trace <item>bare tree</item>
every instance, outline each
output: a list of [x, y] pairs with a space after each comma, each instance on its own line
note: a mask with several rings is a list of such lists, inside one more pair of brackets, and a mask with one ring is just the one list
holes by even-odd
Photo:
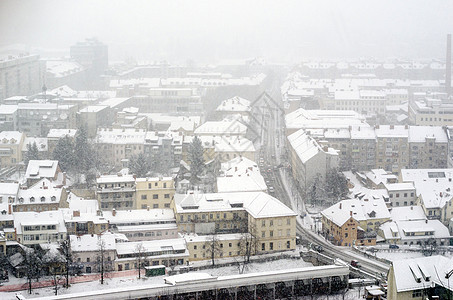
[[64, 239], [66, 240], [61, 241], [59, 247], [61, 253], [65, 259], [65, 276], [66, 282], [65, 287], [69, 289], [69, 271], [74, 259], [73, 254], [71, 250], [70, 241], [69, 239]]
[[58, 277], [62, 272], [62, 266], [64, 266], [66, 262], [66, 260], [64, 256], [58, 252], [54, 252], [50, 249], [43, 258], [42, 260], [43, 264], [47, 267], [48, 273], [48, 274], [52, 276], [54, 286], [55, 294], [56, 296], [58, 293], [58, 281], [59, 277]]
[[213, 266], [215, 265], [215, 259], [221, 252], [221, 247], [217, 234], [213, 234], [211, 235], [206, 237], [206, 240], [203, 246], [204, 247], [206, 256], [210, 258]]
[[134, 250], [135, 257], [136, 263], [136, 267], [138, 270], [138, 274], [140, 280], [141, 277], [141, 271], [144, 267], [146, 262], [146, 250], [142, 243], [138, 243], [140, 244], [137, 244]]
[[106, 248], [106, 244], [104, 240], [103, 239], [99, 239], [98, 244], [98, 251], [96, 257], [96, 261], [97, 271], [100, 273], [101, 277], [101, 284], [105, 283], [104, 282], [104, 279], [105, 273], [112, 271], [113, 267], [111, 259], [108, 256], [108, 249]]

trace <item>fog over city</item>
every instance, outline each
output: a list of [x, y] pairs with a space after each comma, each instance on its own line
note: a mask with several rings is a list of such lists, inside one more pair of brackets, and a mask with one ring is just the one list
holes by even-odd
[[188, 59], [204, 62], [214, 60], [250, 57], [265, 57], [272, 61], [292, 61], [305, 58], [354, 58], [358, 57], [385, 58], [443, 58], [444, 36], [453, 25], [451, 14], [453, 3], [449, 1], [391, 1], [212, 1], [98, 1], [36, 0], [26, 1], [4, 0], [0, 4], [0, 45], [21, 44], [31, 47], [64, 50], [75, 41], [90, 37], [96, 37], [108, 44], [112, 61], [133, 57], [140, 60], [159, 60], [163, 59], [184, 61]]
[[313, 300], [317, 299], [432, 300], [453, 299], [453, 114], [452, 63], [453, 1], [389, 0], [321, 0], [317, 1], [217, 0], [0, 0], [0, 299], [85, 300]]

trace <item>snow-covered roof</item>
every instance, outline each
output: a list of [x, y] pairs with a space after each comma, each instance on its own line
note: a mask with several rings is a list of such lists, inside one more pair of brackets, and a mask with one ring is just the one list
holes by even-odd
[[384, 185], [388, 192], [389, 191], [410, 191], [415, 190], [413, 183], [408, 182], [410, 183], [396, 183], [384, 184]]
[[0, 133], [0, 146], [3, 144], [9, 144], [18, 145], [24, 135], [25, 134], [18, 131], [3, 131], [1, 132]]
[[46, 60], [46, 69], [47, 73], [51, 73], [54, 77], [63, 77], [71, 75], [75, 73], [81, 72], [85, 70], [83, 66], [78, 63], [74, 61], [54, 60]]
[[[194, 242], [203, 242], [212, 241], [213, 237], [212, 235], [207, 235], [187, 234], [182, 234], [182, 236], [186, 241], [187, 243]], [[215, 235], [215, 239], [219, 241], [238, 240], [240, 240], [245, 235], [241, 233], [234, 233], [232, 234], [217, 234]]]
[[431, 208], [441, 208], [445, 206], [445, 204], [453, 198], [453, 191], [451, 190], [453, 186], [453, 169], [401, 169], [401, 180], [408, 183], [413, 182], [415, 187], [417, 196], [421, 198], [424, 206], [428, 209]]
[[250, 173], [242, 176], [238, 176], [218, 177], [217, 180], [217, 190], [219, 193], [238, 192], [267, 192], [267, 186], [263, 177], [261, 174], [254, 172], [250, 172]]
[[47, 137], [48, 138], [54, 139], [57, 138], [57, 139], [62, 138], [66, 136], [71, 137], [71, 138], [75, 137], [77, 130], [75, 129], [50, 129], [48, 134]]
[[148, 253], [159, 253], [169, 251], [183, 251], [182, 254], [186, 254], [184, 253], [187, 252], [185, 241], [183, 238], [177, 238], [173, 239], [157, 240], [136, 242], [118, 243], [116, 246], [118, 256], [122, 255], [135, 254], [137, 245], [141, 244], [144, 248], [143, 252]]
[[250, 101], [245, 99], [238, 96], [235, 96], [235, 97], [222, 101], [222, 103], [218, 106], [216, 110], [218, 111], [227, 112], [247, 112], [251, 111], [250, 102]]
[[407, 241], [407, 242], [433, 238], [438, 239], [450, 239], [450, 234], [448, 228], [444, 225], [438, 220], [431, 220], [423, 219], [421, 220], [401, 220], [388, 222], [383, 224], [380, 228], [384, 234], [384, 239], [398, 239], [402, 241]]
[[216, 143], [215, 144], [214, 148], [216, 152], [255, 152], [255, 148], [253, 142], [245, 138], [240, 138], [233, 136], [231, 137], [223, 138], [218, 138]]
[[338, 153], [331, 148], [324, 149], [320, 146], [317, 141], [307, 134], [304, 129], [301, 129], [296, 132], [288, 136], [288, 140], [294, 150], [297, 154], [302, 163], [304, 164], [319, 153], [322, 152], [327, 153], [331, 155], [338, 155]]
[[399, 138], [408, 138], [409, 132], [408, 126], [400, 125], [378, 125], [380, 126], [376, 126], [375, 131], [377, 137], [380, 138], [386, 137]]
[[450, 290], [449, 286], [453, 286], [452, 277], [447, 279], [445, 275], [449, 273], [453, 268], [453, 263], [452, 259], [439, 255], [434, 256], [423, 257], [401, 260], [397, 260], [392, 263], [394, 274], [396, 289], [399, 292], [422, 290], [429, 288], [434, 285], [438, 285]]
[[25, 174], [25, 178], [31, 178], [35, 179], [46, 178], [52, 178], [56, 175], [58, 166], [58, 161], [54, 160], [30, 160], [28, 164], [27, 169]]
[[364, 121], [364, 117], [353, 111], [341, 110], [307, 110], [300, 108], [284, 116], [285, 118], [286, 128], [290, 129], [313, 128], [348, 128], [353, 125], [362, 125], [366, 124]]
[[220, 121], [208, 121], [204, 123], [195, 130], [195, 135], [229, 135], [233, 134], [240, 135], [245, 135], [247, 131], [247, 126], [235, 120], [233, 121], [227, 121], [224, 120]]
[[118, 176], [118, 174], [113, 174], [115, 175], [102, 175], [96, 179], [96, 183], [99, 184], [122, 183], [135, 183], [135, 180], [134, 175], [124, 175]]
[[232, 160], [225, 162], [221, 164], [221, 173], [225, 176], [238, 176], [245, 175], [251, 172], [260, 172], [259, 168], [255, 162], [245, 157], [241, 157], [239, 156], [237, 157], [232, 159]]
[[23, 226], [48, 225], [56, 225], [56, 231], [60, 233], [65, 233], [66, 229], [64, 221], [63, 214], [61, 211], [57, 210], [57, 211], [30, 212], [14, 212], [14, 226], [17, 234], [23, 234], [22, 229]]
[[397, 182], [397, 176], [383, 169], [371, 169], [373, 170], [364, 173], [367, 179], [374, 183], [375, 185], [384, 184], [392, 182]]
[[60, 202], [61, 196], [63, 191], [62, 188], [54, 188], [50, 186], [46, 186], [46, 188], [42, 188], [42, 186], [26, 189], [20, 189], [17, 194], [16, 201], [15, 199], [14, 205], [38, 204], [53, 204], [51, 203], [57, 204]]
[[111, 107], [109, 108], [114, 108], [129, 100], [131, 98], [120, 98], [116, 97], [118, 98], [110, 98], [100, 102], [99, 105], [103, 105]]
[[143, 209], [137, 209], [135, 210], [118, 210], [114, 213], [111, 211], [103, 211], [103, 217], [108, 220], [110, 224], [138, 223], [149, 222], [159, 222], [163, 221], [170, 222], [175, 220], [175, 216], [172, 209], [149, 209], [151, 210]]
[[91, 106], [87, 106], [79, 110], [79, 113], [97, 113], [103, 110], [108, 108], [108, 106], [104, 105], [89, 105]]
[[297, 215], [295, 212], [282, 203], [277, 199], [263, 192], [239, 192], [237, 193], [231, 193], [189, 194], [185, 195], [181, 194], [175, 194], [175, 204], [177, 213], [194, 212], [208, 212], [228, 210], [245, 210], [255, 218], [261, 218], [285, 216], [293, 216]]
[[422, 207], [420, 206], [404, 206], [400, 207], [393, 207], [391, 211], [391, 218], [393, 221], [414, 220], [426, 220], [426, 216]]
[[352, 199], [346, 199], [348, 200], [343, 200], [322, 211], [321, 214], [339, 226], [341, 226], [352, 216], [355, 220], [359, 222], [363, 221], [381, 219], [390, 219], [390, 214], [385, 203], [383, 199], [370, 199], [366, 200]]
[[351, 126], [350, 135], [352, 140], [361, 140], [365, 139], [374, 140], [376, 139], [376, 134], [374, 128], [367, 124], [365, 125], [355, 125]]
[[9, 115], [9, 114], [13, 114], [17, 111], [18, 107], [17, 105], [7, 105], [4, 104], [0, 105], [0, 114]]
[[79, 236], [74, 235], [70, 235], [70, 240], [71, 250], [74, 252], [94, 252], [99, 251], [101, 241], [105, 242], [104, 243], [104, 249], [108, 251], [112, 251], [116, 249], [116, 244], [115, 235], [108, 232], [101, 235], [93, 235], [87, 234]]
[[437, 143], [447, 143], [448, 141], [447, 135], [444, 129], [440, 126], [410, 126], [409, 131], [409, 142], [412, 143], [416, 142], [419, 143], [423, 143], [427, 141], [425, 140], [431, 139]]

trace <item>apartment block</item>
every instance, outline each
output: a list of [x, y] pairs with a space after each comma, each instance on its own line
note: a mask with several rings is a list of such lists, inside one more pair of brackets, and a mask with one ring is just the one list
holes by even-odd
[[154, 209], [163, 208], [174, 208], [174, 202], [175, 186], [174, 181], [172, 177], [155, 177], [151, 178], [136, 178], [136, 209], [143, 209], [150, 208]]
[[119, 173], [115, 175], [103, 175], [96, 179], [97, 189], [96, 193], [99, 204], [102, 210], [125, 210], [134, 209], [136, 206], [135, 201], [136, 199], [135, 178], [131, 175]]

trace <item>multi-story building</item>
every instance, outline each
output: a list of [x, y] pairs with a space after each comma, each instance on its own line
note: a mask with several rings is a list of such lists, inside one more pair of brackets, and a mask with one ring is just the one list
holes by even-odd
[[74, 105], [61, 105], [53, 103], [18, 103], [18, 130], [25, 133], [30, 136], [38, 136], [45, 137], [52, 128], [57, 129], [76, 128], [76, 119], [77, 107]]
[[412, 183], [392, 183], [390, 184], [384, 184], [386, 190], [387, 190], [389, 198], [388, 205], [389, 207], [410, 206], [415, 205], [417, 197], [416, 198], [415, 188]]
[[444, 129], [439, 126], [410, 126], [409, 131], [409, 141], [410, 155], [409, 160], [410, 162], [409, 167], [415, 169], [445, 168], [448, 167], [448, 138]]
[[416, 204], [422, 207], [428, 219], [436, 219], [441, 221], [444, 225], [448, 225], [453, 215], [453, 208], [452, 204], [453, 198], [453, 194], [451, 190], [453, 179], [453, 169], [402, 169], [399, 177], [399, 181], [405, 183], [413, 183], [416, 191]]
[[200, 94], [196, 89], [186, 88], [150, 88], [138, 96], [132, 97], [132, 106], [139, 108], [140, 111], [146, 113], [156, 112], [165, 113], [193, 113], [198, 114], [203, 111], [203, 105]]
[[[375, 132], [373, 127], [367, 126], [350, 126], [351, 146], [351, 155], [350, 164], [345, 164], [350, 167], [350, 169], [361, 171], [374, 169], [376, 165], [376, 137]], [[340, 155], [340, 160], [343, 160], [342, 155]]]
[[427, 99], [411, 101], [409, 105], [409, 119], [410, 123], [414, 125], [437, 126], [453, 126], [453, 102], [445, 100], [439, 99], [429, 98], [425, 98]]
[[174, 181], [172, 177], [155, 177], [151, 178], [136, 178], [136, 209], [143, 209], [150, 208], [154, 209], [163, 208], [174, 208], [174, 202], [175, 186]]
[[26, 246], [47, 243], [57, 243], [65, 239], [67, 234], [62, 212], [60, 211], [46, 211], [42, 212], [18, 212], [14, 213], [14, 227], [16, 230], [16, 241]]
[[400, 170], [409, 166], [409, 158], [408, 135], [409, 135], [408, 126], [388, 125], [376, 125], [375, 131], [377, 140], [376, 157], [376, 167], [380, 169], [384, 169], [397, 174]]
[[138, 115], [139, 111], [139, 109], [134, 107], [128, 107], [130, 108], [125, 108], [121, 111], [116, 113], [116, 119], [115, 123], [112, 124], [113, 128], [130, 128], [139, 129], [137, 128], [144, 129], [148, 129], [148, 121], [146, 117], [147, 116]]
[[249, 233], [253, 235], [257, 245], [257, 253], [264, 253], [295, 249], [296, 221], [297, 214], [273, 197], [263, 192], [248, 192], [244, 193], [224, 193], [175, 195], [175, 203], [176, 219], [178, 224], [179, 230], [185, 233], [209, 234], [244, 233]]
[[47, 135], [48, 151], [51, 155], [52, 154], [59, 140], [65, 137], [67, 137], [74, 142], [75, 136], [78, 130], [74, 129], [50, 129], [48, 134]]
[[96, 137], [96, 143], [99, 149], [103, 153], [103, 157], [106, 161], [115, 166], [123, 166], [124, 162], [133, 156], [137, 156], [141, 153], [144, 153], [146, 131], [141, 129], [115, 129], [111, 128], [107, 129], [99, 128]]
[[87, 76], [88, 74], [87, 83], [92, 84], [92, 87], [100, 86], [100, 84], [96, 85], [97, 82], [101, 84], [100, 77], [108, 68], [108, 47], [97, 40], [98, 39], [93, 38], [91, 39], [86, 39], [85, 41], [76, 43], [70, 47], [70, 57], [77, 62], [87, 69]]
[[147, 131], [145, 138], [144, 150], [145, 156], [149, 158], [151, 163], [151, 169], [162, 173], [170, 168], [178, 167], [183, 157], [183, 148], [184, 136], [177, 133], [165, 132]]
[[2, 131], [0, 134], [0, 166], [3, 167], [15, 166], [18, 163], [22, 161], [22, 150], [25, 138], [25, 134], [17, 131]]
[[17, 112], [18, 108], [17, 105], [0, 105], [0, 130], [3, 131], [13, 131], [17, 130], [18, 125], [18, 121]]
[[25, 95], [25, 96], [40, 92], [43, 86], [43, 82], [45, 71], [45, 66], [43, 61], [41, 61], [39, 55], [22, 54], [17, 57], [10, 56], [3, 60], [0, 60], [0, 100], [2, 100], [17, 95]]
[[56, 211], [60, 208], [64, 208], [68, 207], [67, 194], [66, 190], [63, 188], [55, 188], [49, 185], [51, 183], [43, 179], [41, 184], [31, 188], [19, 190], [17, 196], [12, 203], [12, 208], [14, 212], [31, 212]]
[[337, 168], [339, 163], [338, 156], [338, 152], [332, 148], [326, 146], [322, 147], [302, 129], [288, 136], [288, 146], [293, 176], [296, 181], [302, 190], [305, 191], [312, 183], [315, 178], [320, 178], [321, 181], [325, 181], [327, 173], [332, 169]]
[[108, 223], [110, 231], [115, 233], [124, 234], [129, 241], [145, 241], [178, 238], [178, 230], [173, 209], [150, 209], [134, 210], [115, 210], [102, 212], [102, 216]]
[[[384, 199], [377, 199], [369, 197], [364, 197], [360, 199], [351, 199], [343, 200], [336, 204], [328, 208], [322, 212], [323, 233], [330, 238], [332, 238], [338, 242], [338, 244], [346, 246], [345, 242], [340, 242], [342, 239], [347, 240], [351, 233], [348, 234], [348, 230], [343, 226], [351, 217], [358, 222], [358, 227], [352, 227], [349, 231], [356, 230], [357, 239], [351, 241], [356, 245], [368, 245], [376, 243], [376, 233], [379, 227], [384, 223], [390, 220], [390, 214], [385, 203]], [[332, 228], [333, 224], [335, 224], [344, 230], [338, 229], [336, 233]]]
[[100, 206], [102, 210], [123, 210], [134, 209], [136, 206], [135, 202], [136, 198], [135, 193], [135, 180], [134, 176], [120, 173], [116, 175], [105, 175], [101, 176], [96, 180], [97, 186], [97, 198]]
[[114, 116], [112, 111], [109, 106], [103, 105], [91, 105], [80, 109], [76, 117], [78, 117], [77, 122], [79, 126], [82, 125], [87, 127], [87, 133], [89, 138], [93, 138], [96, 136], [98, 128], [103, 128], [111, 126], [114, 120]]
[[67, 85], [75, 89], [82, 89], [86, 87], [87, 83], [86, 68], [80, 64], [74, 61], [62, 60], [46, 60], [46, 86], [48, 89], [52, 89], [66, 85]]

